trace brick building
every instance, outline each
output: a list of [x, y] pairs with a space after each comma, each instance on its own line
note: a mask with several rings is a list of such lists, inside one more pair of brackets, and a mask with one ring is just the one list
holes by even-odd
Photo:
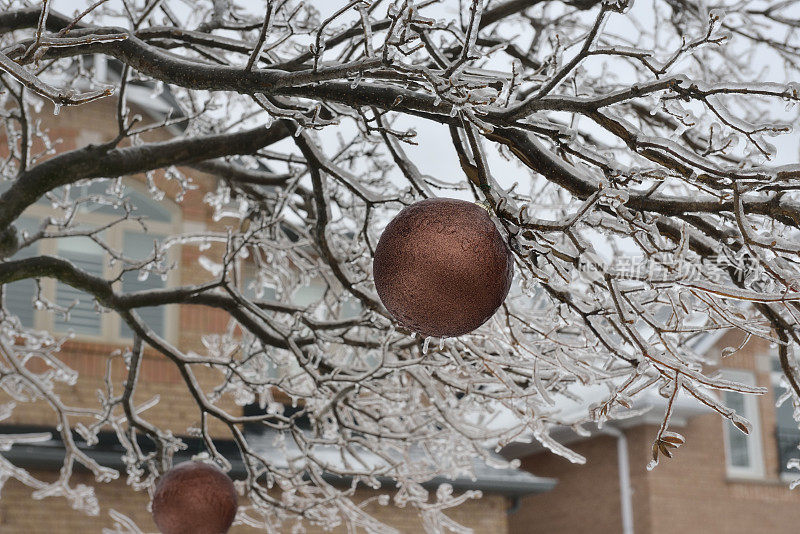
[[[797, 532], [800, 527], [800, 492], [789, 489], [789, 483], [800, 475], [786, 467], [788, 460], [797, 456], [800, 437], [789, 402], [776, 409], [776, 400], [784, 393], [776, 350], [766, 340], [752, 338], [742, 349], [720, 362], [720, 371], [728, 377], [744, 383], [767, 387], [767, 394], [759, 397], [725, 393], [725, 403], [747, 417], [753, 424], [753, 431], [747, 437], [716, 413], [689, 398], [678, 398], [671, 426], [687, 439], [671, 459], [662, 457], [655, 470], [647, 471], [646, 466], [651, 459], [652, 444], [666, 406], [665, 400], [655, 395], [645, 395], [638, 407], [652, 406], [650, 411], [641, 416], [611, 425], [587, 438], [580, 438], [566, 431], [559, 437], [587, 460], [586, 465], [576, 465], [532, 445], [514, 444], [505, 450], [507, 456], [521, 458], [523, 468], [558, 481], [553, 491], [523, 498], [508, 519], [510, 534], [563, 532], [576, 534], [603, 532], [633, 534], [706, 533], [740, 534]], [[711, 358], [719, 355], [724, 347], [741, 345], [741, 336], [732, 332], [721, 336], [708, 336], [702, 348]], [[586, 404], [593, 402], [589, 393]]]
[[[654, 471], [645, 470], [665, 402], [655, 395], [645, 396], [642, 402], [652, 407], [650, 412], [582, 438], [565, 431], [557, 436], [588, 460], [585, 465], [575, 465], [534, 445], [518, 443], [505, 448], [505, 456], [520, 458], [527, 473], [478, 468], [478, 479], [449, 481], [458, 490], [477, 488], [484, 491], [484, 499], [468, 501], [448, 515], [479, 533], [633, 533], [642, 534], [718, 532], [725, 533], [794, 532], [800, 522], [800, 494], [789, 491], [786, 463], [800, 440], [788, 408], [774, 408], [780, 389], [773, 351], [763, 340], [752, 340], [724, 362], [724, 370], [734, 378], [768, 387], [769, 393], [761, 398], [731, 396], [725, 400], [755, 422], [754, 432], [748, 438], [689, 399], [680, 399], [672, 422], [687, 440], [672, 459], [663, 459]], [[82, 377], [74, 386], [65, 385], [56, 392], [67, 405], [96, 405], [96, 390], [101, 389], [111, 353], [130, 344], [130, 332], [111, 314], [97, 313], [90, 299], [52, 281], [43, 281], [41, 289], [47, 299], [66, 306], [80, 298], [67, 320], [32, 307], [33, 281], [6, 285], [5, 300], [26, 325], [61, 333], [71, 330], [77, 335], [63, 346], [62, 359]], [[107, 513], [112, 508], [135, 520], [147, 533], [156, 531], [146, 510], [147, 494], [134, 492], [121, 480], [95, 485], [102, 509], [96, 518], [75, 511], [61, 498], [32, 499], [33, 489], [11, 479], [0, 491], [0, 530], [3, 534], [99, 532], [113, 524]], [[134, 225], [117, 227], [105, 238], [132, 255], [142, 254], [154, 237], [224, 226], [212, 220], [210, 209], [201, 199], [216, 186], [217, 178], [186, 169], [200, 188], [189, 191], [181, 204], [168, 200], [176, 191], [176, 185], [159, 181], [168, 194], [166, 200], [153, 203], [141, 176], [125, 180], [131, 200], [150, 220], [150, 235], [144, 235]], [[163, 401], [146, 411], [149, 419], [176, 431], [198, 424], [199, 415], [174, 366], [155, 353], [145, 353], [137, 395], [139, 404], [157, 396]], [[114, 102], [106, 99], [77, 109], [63, 109], [58, 117], [43, 117], [52, 137], [63, 139], [59, 152], [115, 137]], [[227, 314], [207, 308], [183, 306], [142, 313], [145, 321], [182, 349], [202, 351], [201, 336], [226, 329]], [[44, 480], [56, 479], [64, 450], [56, 438], [48, 443], [15, 447], [0, 454]], [[201, 282], [210, 275], [196, 266], [201, 252], [196, 246], [179, 246], [174, 252], [179, 268], [167, 281], [123, 278], [121, 283], [134, 289]], [[18, 404], [11, 417], [0, 422], [0, 433], [54, 431], [54, 414], [44, 402]], [[43, 241], [38, 252], [60, 255], [97, 274], [113, 274], [98, 250], [81, 240]], [[421, 532], [421, 525], [414, 511], [370, 504], [368, 511], [405, 533]], [[150, 86], [131, 86], [128, 94], [141, 113], [159, 116], [175, 106], [167, 93], [153, 100]], [[103, 465], [120, 468], [119, 448], [111, 435], [102, 434], [99, 445], [84, 448]], [[51, 208], [46, 200], [28, 210], [20, 225], [34, 228]], [[724, 346], [739, 344], [730, 336], [708, 337], [704, 350], [717, 355]], [[87, 224], [103, 224], [111, 215], [99, 210], [82, 215]], [[220, 438], [219, 449], [237, 455], [219, 427], [211, 432]], [[111, 359], [110, 373], [120, 383], [123, 377], [124, 363]], [[190, 448], [179, 460], [203, 449], [198, 439], [186, 438]], [[73, 481], [94, 484], [90, 474], [78, 471]], [[374, 496], [374, 491], [360, 490], [355, 500]], [[152, 133], [152, 139], [167, 139], [169, 132]], [[237, 527], [232, 532], [256, 532], [251, 528]], [[229, 410], [237, 409], [231, 399], [224, 400]], [[586, 390], [586, 404], [591, 403], [593, 392]], [[234, 476], [241, 473], [241, 466], [234, 463]], [[217, 376], [200, 377], [211, 383]], [[0, 393], [0, 404], [10, 400]]]

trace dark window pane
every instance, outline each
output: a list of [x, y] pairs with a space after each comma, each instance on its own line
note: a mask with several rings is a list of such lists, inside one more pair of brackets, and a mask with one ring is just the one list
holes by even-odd
[[[161, 240], [163, 236], [133, 232], [125, 232], [123, 238], [123, 249], [126, 256], [133, 259], [144, 260], [153, 254], [155, 242]], [[149, 274], [145, 280], [139, 280], [140, 271], [129, 271], [122, 276], [122, 290], [126, 293], [165, 288], [166, 284], [160, 275]], [[159, 336], [163, 336], [166, 330], [166, 315], [164, 306], [137, 308], [135, 311], [144, 322], [148, 326]], [[133, 332], [125, 322], [121, 322], [120, 329], [121, 336], [128, 338], [133, 337]]]
[[[780, 472], [796, 474], [796, 471], [787, 469], [786, 465], [790, 459], [800, 457], [800, 450], [797, 449], [800, 444], [800, 430], [797, 423], [793, 417], [793, 405], [791, 399], [787, 399], [776, 410], [776, 437], [779, 451], [779, 466]], [[776, 401], [785, 393], [785, 389], [776, 383], [774, 388]]]
[[[728, 461], [730, 466], [739, 467], [749, 467], [752, 463], [749, 440], [752, 439], [743, 433], [732, 424], [730, 422], [726, 427], [729, 449], [729, 456]], [[727, 406], [734, 410], [739, 414], [745, 415], [745, 400], [742, 394], [726, 392], [724, 396], [724, 401]]]
[[[4, 285], [5, 304], [7, 311], [17, 316], [23, 326], [31, 328], [34, 326], [35, 310], [33, 306], [33, 301], [36, 291], [36, 285], [34, 279], [27, 279]], [[13, 223], [19, 231], [31, 233], [38, 229], [39, 220], [29, 217], [22, 217]], [[38, 255], [38, 242], [30, 246], [22, 249], [12, 256], [13, 260], [29, 258]]]
[[[63, 307], [71, 307], [68, 322], [62, 314], [56, 313], [54, 319], [54, 327], [56, 331], [66, 331], [71, 330], [80, 334], [101, 335], [101, 316], [96, 309], [94, 299], [90, 294], [85, 293], [59, 281], [56, 285], [56, 304]], [[95, 276], [102, 276], [104, 252], [99, 246], [88, 238], [60, 238], [58, 245], [58, 253], [60, 257], [74, 264], [76, 268]]]

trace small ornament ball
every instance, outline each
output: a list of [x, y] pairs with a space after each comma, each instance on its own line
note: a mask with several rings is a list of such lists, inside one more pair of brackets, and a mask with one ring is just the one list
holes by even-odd
[[224, 534], [228, 532], [236, 514], [237, 506], [237, 496], [232, 480], [223, 472], [214, 466], [200, 462], [185, 462], [174, 467], [159, 479], [153, 499], [152, 508], [154, 521], [163, 534]]
[[479, 205], [462, 200], [443, 198], [434, 198], [418, 202], [403, 209], [386, 227], [375, 250], [373, 265], [374, 279], [380, 299], [398, 323], [422, 335], [442, 338], [463, 335], [476, 329], [488, 320], [506, 299], [513, 277], [513, 257], [487, 211]]

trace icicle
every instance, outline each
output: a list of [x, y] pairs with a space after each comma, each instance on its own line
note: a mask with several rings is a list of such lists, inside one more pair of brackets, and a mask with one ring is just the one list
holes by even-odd
[[427, 336], [424, 341], [423, 346], [422, 352], [423, 354], [427, 354], [429, 349], [430, 343], [432, 339], [432, 336]]

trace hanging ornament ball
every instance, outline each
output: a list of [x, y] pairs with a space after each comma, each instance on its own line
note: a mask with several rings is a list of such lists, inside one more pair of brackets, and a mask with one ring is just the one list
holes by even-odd
[[200, 462], [184, 462], [174, 467], [159, 479], [153, 499], [152, 507], [154, 521], [163, 534], [225, 534], [229, 529], [234, 519], [237, 508], [237, 497], [233, 483], [229, 476], [214, 466]]
[[442, 338], [458, 336], [475, 330], [490, 318], [506, 298], [513, 278], [513, 262], [512, 255], [486, 209], [474, 203], [456, 199], [434, 198], [418, 202], [403, 209], [386, 227], [375, 250], [373, 265], [375, 283], [380, 299], [398, 323], [422, 335]]

